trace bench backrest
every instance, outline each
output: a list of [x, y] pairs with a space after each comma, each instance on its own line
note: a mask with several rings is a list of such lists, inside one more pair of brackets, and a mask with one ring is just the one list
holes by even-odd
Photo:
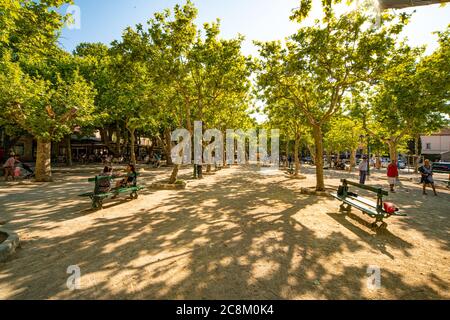
[[[127, 175], [117, 176], [98, 176], [91, 178], [88, 179], [88, 182], [94, 182], [104, 180], [108, 180], [106, 179], [112, 180], [121, 178], [125, 178], [133, 175], [131, 174]], [[137, 173], [136, 173], [136, 178], [141, 174]]]
[[360, 184], [355, 182], [349, 181], [345, 179], [342, 179], [341, 182], [347, 185], [351, 185], [355, 187], [373, 192], [378, 194], [382, 196], [388, 196], [389, 194], [388, 192], [383, 190], [382, 188], [378, 188], [370, 186]]
[[355, 187], [373, 192], [377, 194], [377, 210], [382, 211], [383, 209], [383, 196], [388, 196], [389, 194], [388, 192], [383, 190], [382, 188], [378, 188], [370, 186], [364, 185], [344, 179], [340, 180], [343, 184], [344, 188], [344, 196], [346, 197], [348, 193], [348, 185], [354, 186]]
[[136, 174], [129, 174], [122, 176], [97, 176], [93, 178], [88, 179], [89, 182], [95, 182], [94, 190], [94, 194], [98, 194], [99, 193], [100, 185], [99, 181], [109, 180], [113, 180], [119, 178], [123, 178], [134, 177], [133, 182], [133, 187], [136, 187], [137, 185], [137, 178], [139, 175], [139, 173], [134, 173]]

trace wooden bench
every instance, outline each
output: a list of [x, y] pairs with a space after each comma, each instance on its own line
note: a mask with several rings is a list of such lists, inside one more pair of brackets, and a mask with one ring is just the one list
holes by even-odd
[[[342, 184], [339, 189], [341, 191], [331, 195], [338, 200], [342, 201], [341, 208], [342, 211], [350, 211], [352, 207], [356, 208], [372, 218], [377, 220], [370, 226], [374, 227], [378, 227], [378, 223], [381, 223], [380, 228], [387, 228], [387, 224], [383, 220], [393, 216], [405, 216], [407, 215], [398, 211], [392, 214], [385, 211], [383, 204], [383, 197], [389, 195], [389, 193], [380, 188], [364, 185], [343, 179], [341, 180]], [[351, 186], [376, 193], [377, 197], [377, 201], [375, 202], [369, 199], [364, 198], [354, 193], [349, 192], [349, 186]]]
[[120, 194], [126, 193], [130, 193], [130, 197], [133, 199], [138, 199], [138, 191], [139, 191], [145, 188], [137, 185], [137, 178], [140, 174], [135, 174], [133, 185], [128, 187], [114, 188], [107, 192], [100, 192], [99, 189], [101, 188], [100, 181], [107, 180], [121, 179], [130, 177], [134, 176], [131, 173], [130, 175], [120, 176], [97, 176], [93, 178], [89, 178], [87, 182], [94, 182], [95, 184], [93, 192], [86, 193], [78, 195], [81, 197], [89, 197], [92, 202], [92, 209], [102, 209], [103, 205], [103, 200], [107, 199], [107, 198], [116, 196]]

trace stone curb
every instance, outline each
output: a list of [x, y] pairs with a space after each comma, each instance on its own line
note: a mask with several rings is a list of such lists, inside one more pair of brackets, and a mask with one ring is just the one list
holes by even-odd
[[301, 188], [301, 194], [308, 195], [323, 197], [332, 198], [334, 197], [330, 194], [334, 191], [332, 191], [331, 190], [319, 192], [315, 190], [307, 188]]
[[187, 186], [187, 183], [177, 184], [159, 183], [154, 183], [150, 185], [149, 184], [148, 188], [154, 190], [185, 190]]
[[14, 253], [16, 249], [20, 244], [19, 236], [17, 234], [5, 229], [1, 228], [0, 227], [0, 232], [6, 234], [8, 237], [4, 242], [0, 244], [0, 262], [4, 262]]

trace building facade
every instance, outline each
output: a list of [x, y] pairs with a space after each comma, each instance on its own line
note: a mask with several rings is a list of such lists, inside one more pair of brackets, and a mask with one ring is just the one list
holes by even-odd
[[439, 160], [445, 160], [446, 156], [450, 151], [450, 128], [446, 128], [437, 133], [427, 136], [421, 136], [422, 148], [422, 155], [432, 159]]
[[[93, 136], [85, 137], [81, 137], [73, 135], [70, 140], [70, 153], [74, 162], [100, 162], [102, 155], [111, 153], [107, 145], [103, 143], [99, 132], [94, 132]], [[27, 134], [17, 138], [12, 138], [7, 135], [4, 129], [0, 127], [0, 161], [5, 161], [13, 153], [19, 156], [21, 161], [30, 163], [36, 161], [37, 149], [37, 142], [32, 136]], [[66, 163], [69, 153], [69, 142], [66, 138], [59, 142], [52, 142], [51, 154], [53, 163]], [[140, 137], [136, 140], [135, 150], [137, 158], [142, 158], [148, 154], [150, 149], [155, 149], [152, 139]], [[129, 157], [130, 152], [130, 148], [129, 144], [122, 143], [122, 154]], [[115, 147], [115, 142], [111, 144]]]

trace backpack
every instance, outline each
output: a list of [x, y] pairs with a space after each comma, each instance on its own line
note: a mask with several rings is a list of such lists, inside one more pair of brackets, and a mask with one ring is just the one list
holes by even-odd
[[345, 192], [348, 192], [348, 187], [340, 186], [339, 185], [338, 192], [338, 196], [343, 196]]

